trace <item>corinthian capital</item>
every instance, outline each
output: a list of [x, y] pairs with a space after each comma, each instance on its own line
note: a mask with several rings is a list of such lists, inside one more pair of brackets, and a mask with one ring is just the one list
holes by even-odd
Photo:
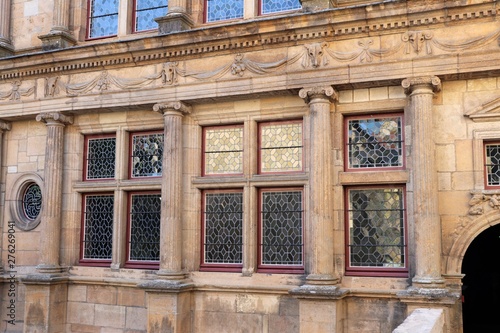
[[404, 89], [406, 95], [410, 94], [418, 88], [425, 88], [429, 89], [433, 92], [439, 92], [441, 89], [441, 83], [440, 79], [436, 76], [427, 76], [425, 77], [415, 77], [404, 79], [402, 82], [402, 86]]
[[185, 103], [181, 101], [173, 101], [175, 102], [159, 103], [155, 104], [153, 107], [153, 111], [158, 112], [164, 115], [165, 115], [172, 112], [177, 113], [186, 114], [190, 114], [192, 110], [192, 107], [188, 104]]
[[47, 124], [59, 123], [62, 124], [72, 124], [73, 122], [73, 117], [64, 115], [58, 112], [45, 112], [37, 115], [36, 118], [37, 121], [46, 123]]
[[313, 99], [322, 99], [328, 102], [332, 102], [338, 98], [338, 94], [332, 86], [315, 86], [313, 87], [305, 87], [299, 91], [299, 95], [306, 103], [310, 103]]

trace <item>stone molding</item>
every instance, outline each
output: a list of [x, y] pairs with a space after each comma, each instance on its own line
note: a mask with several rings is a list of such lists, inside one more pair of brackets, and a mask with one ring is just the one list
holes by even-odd
[[466, 116], [475, 122], [497, 121], [500, 120], [500, 97], [497, 98], [485, 103], [474, 109], [465, 113], [465, 117]]

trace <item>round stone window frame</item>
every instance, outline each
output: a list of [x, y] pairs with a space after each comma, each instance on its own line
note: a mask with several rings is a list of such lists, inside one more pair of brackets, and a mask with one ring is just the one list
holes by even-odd
[[[28, 187], [35, 184], [39, 186], [42, 193], [43, 193], [43, 181], [41, 177], [37, 174], [33, 173], [29, 173], [21, 176], [16, 180], [13, 187], [11, 192], [10, 192], [13, 196], [10, 201], [10, 207], [11, 219], [13, 219], [16, 227], [20, 229], [25, 231], [29, 231], [34, 229], [40, 224], [41, 220], [41, 211], [35, 219], [29, 219], [24, 212], [23, 202], [23, 198]], [[42, 194], [42, 201], [44, 199]]]

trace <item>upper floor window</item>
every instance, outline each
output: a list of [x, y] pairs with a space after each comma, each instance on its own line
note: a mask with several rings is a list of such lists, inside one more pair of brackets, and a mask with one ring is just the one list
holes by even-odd
[[243, 128], [240, 124], [236, 126], [228, 126], [208, 127], [204, 128], [203, 135], [204, 144], [203, 147], [203, 175], [231, 175], [243, 173]]
[[244, 10], [244, 0], [206, 0], [206, 22], [214, 22], [224, 20], [234, 19], [239, 18], [243, 18]]
[[382, 275], [405, 276], [407, 269], [406, 253], [407, 249], [406, 240], [407, 235], [405, 213], [404, 187], [400, 186], [378, 186], [374, 187], [354, 187], [346, 190], [346, 230], [347, 262], [346, 273], [363, 272], [367, 275]]
[[291, 121], [287, 122], [268, 122], [259, 124], [259, 173], [272, 173], [295, 172], [299, 172], [303, 171], [303, 156], [302, 121]]
[[493, 143], [484, 143], [485, 169], [485, 175], [486, 187], [496, 187], [500, 186], [500, 143], [497, 142]]
[[163, 140], [164, 135], [163, 132], [152, 132], [150, 133], [143, 133], [133, 134], [131, 140], [131, 157], [130, 162], [131, 172], [130, 177], [133, 178], [148, 177], [161, 176], [162, 172], [162, 161], [164, 141]]
[[280, 12], [284, 11], [300, 9], [301, 5], [299, 0], [261, 0], [260, 7], [261, 5], [261, 14], [268, 14]]
[[370, 116], [352, 117], [346, 118], [346, 141], [347, 147], [346, 151], [347, 167], [348, 170], [383, 168], [401, 168], [404, 166], [403, 141], [403, 115], [378, 115], [376, 116]]
[[87, 137], [85, 144], [86, 155], [84, 166], [85, 164], [84, 172], [85, 170], [84, 178], [85, 180], [108, 179], [115, 178], [115, 164], [116, 138], [112, 135], [105, 135], [103, 136], [97, 136]]
[[153, 19], [167, 15], [168, 5], [168, 0], [135, 0], [134, 15], [135, 24], [134, 25], [134, 32], [149, 30], [157, 29], [158, 27], [157, 23]]
[[88, 30], [88, 38], [95, 38], [115, 36], [118, 32], [118, 16], [119, 0], [89, 0]]

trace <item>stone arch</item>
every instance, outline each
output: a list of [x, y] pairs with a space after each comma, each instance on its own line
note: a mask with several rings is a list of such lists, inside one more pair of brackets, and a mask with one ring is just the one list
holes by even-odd
[[481, 233], [488, 228], [500, 223], [500, 212], [497, 210], [493, 210], [480, 216], [475, 219], [471, 219], [461, 230], [457, 238], [456, 238], [446, 259], [445, 274], [454, 275], [461, 274], [462, 262], [466, 252], [473, 240]]

